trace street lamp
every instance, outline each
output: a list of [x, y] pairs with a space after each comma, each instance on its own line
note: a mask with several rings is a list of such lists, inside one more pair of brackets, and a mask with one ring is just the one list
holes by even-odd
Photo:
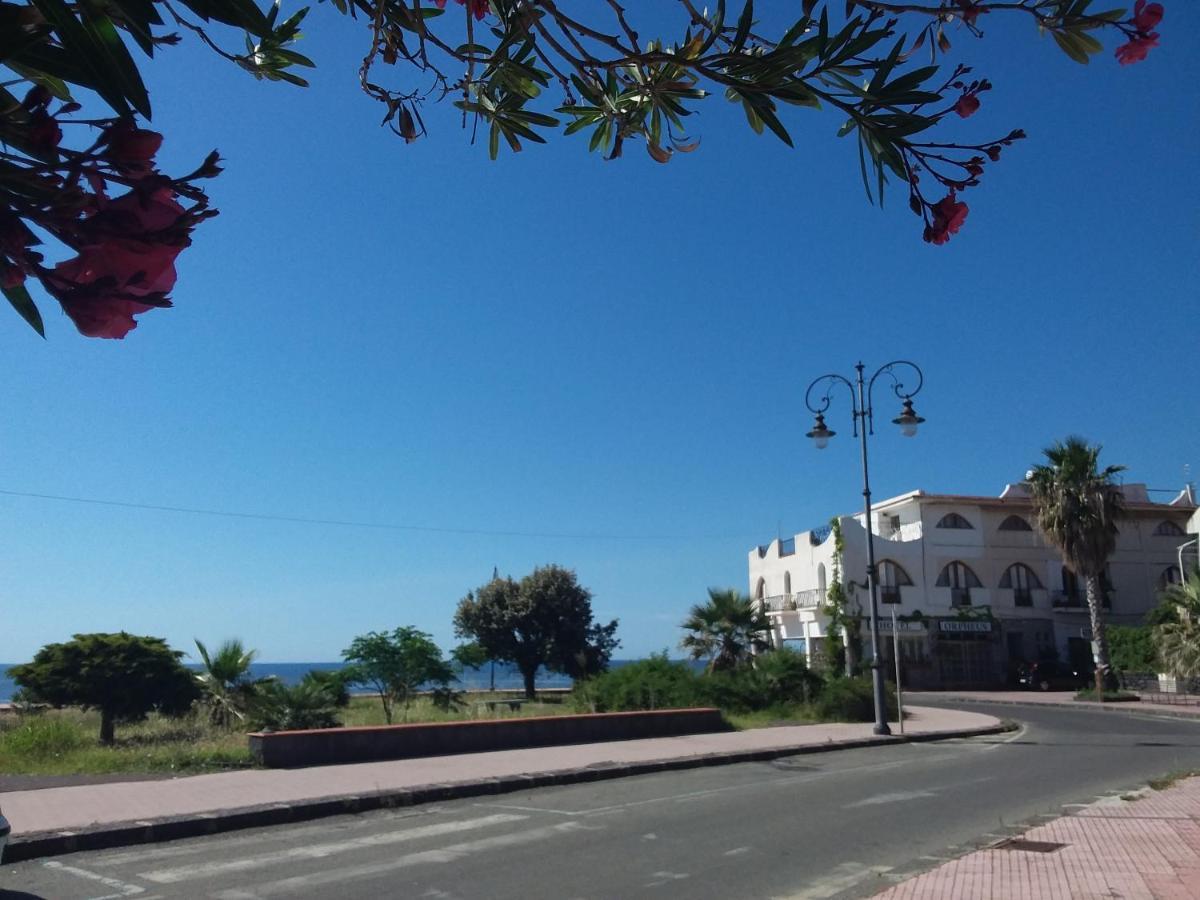
[[[806, 407], [815, 415], [814, 428], [806, 434], [818, 449], [824, 449], [835, 433], [826, 426], [824, 416], [830, 405], [834, 388], [843, 383], [851, 392], [853, 434], [861, 439], [861, 448], [864, 506], [867, 544], [867, 583], [870, 599], [871, 662], [875, 717], [874, 734], [885, 735], [892, 733], [887, 722], [883, 676], [879, 654], [878, 604], [868, 463], [868, 435], [873, 435], [872, 393], [876, 379], [885, 374], [891, 379], [893, 391], [902, 402], [901, 414], [891, 421], [900, 428], [902, 436], [913, 437], [924, 419], [915, 412], [911, 398], [917, 394], [923, 385], [923, 373], [913, 362], [898, 359], [881, 366], [868, 380], [864, 381], [864, 365], [860, 362], [855, 367], [857, 374], [856, 383], [838, 374], [821, 375], [810, 384], [805, 395]], [[910, 391], [898, 377], [897, 370], [910, 370], [916, 376], [916, 385]], [[817, 399], [814, 405], [814, 390], [824, 384], [824, 393], [817, 392]]]

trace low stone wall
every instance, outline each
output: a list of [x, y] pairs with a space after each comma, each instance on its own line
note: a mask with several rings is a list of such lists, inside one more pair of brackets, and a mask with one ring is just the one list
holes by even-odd
[[250, 752], [260, 764], [270, 767], [288, 767], [423, 757], [555, 745], [578, 744], [724, 731], [729, 729], [716, 708], [649, 711], [359, 727], [277, 732], [260, 732], [248, 734]]

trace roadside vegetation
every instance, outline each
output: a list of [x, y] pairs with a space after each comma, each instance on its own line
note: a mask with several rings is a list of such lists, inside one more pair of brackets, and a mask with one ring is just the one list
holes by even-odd
[[[609, 671], [617, 623], [597, 624], [592, 617], [590, 594], [569, 571], [549, 565], [518, 581], [496, 577], [461, 603], [454, 619], [458, 633], [474, 640], [445, 655], [428, 634], [408, 626], [357, 636], [343, 652], [345, 666], [335, 671], [309, 671], [296, 685], [256, 676], [251, 666], [258, 653], [235, 638], [211, 645], [195, 640], [198, 668], [189, 669], [163, 639], [126, 634], [84, 634], [41, 649], [32, 663], [9, 670], [20, 689], [15, 709], [0, 718], [0, 776], [32, 774], [190, 773], [252, 766], [245, 733], [257, 730], [283, 730], [486, 719], [713, 706], [736, 728], [792, 723], [873, 721], [872, 691], [868, 679], [843, 676], [839, 664], [811, 671], [801, 653], [772, 647], [768, 622], [757, 604], [737, 591], [710, 589], [707, 601], [694, 606], [683, 623], [681, 648], [704, 668], [668, 659], [667, 652]], [[490, 658], [512, 662], [523, 673], [524, 691], [468, 694], [460, 688], [465, 666], [480, 666]], [[542, 665], [576, 678], [571, 693], [536, 693], [532, 674]]]

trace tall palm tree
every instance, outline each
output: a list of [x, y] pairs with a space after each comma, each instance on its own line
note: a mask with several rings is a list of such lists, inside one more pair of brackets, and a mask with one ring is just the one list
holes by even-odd
[[1108, 559], [1115, 547], [1119, 520], [1124, 514], [1123, 501], [1119, 486], [1112, 480], [1125, 467], [1109, 466], [1102, 470], [1097, 467], [1101, 446], [1091, 446], [1077, 435], [1044, 449], [1047, 464], [1034, 466], [1028, 478], [1038, 524], [1045, 536], [1057, 549], [1070, 569], [1084, 579], [1092, 634], [1096, 649], [1096, 699], [1102, 699], [1105, 681], [1111, 668], [1103, 618], [1101, 579]]
[[1172, 609], [1173, 614], [1170, 619], [1155, 626], [1152, 633], [1159, 657], [1166, 671], [1178, 678], [1188, 678], [1200, 676], [1200, 567], [1190, 573], [1188, 579], [1183, 584], [1172, 584], [1162, 594], [1162, 603]]
[[215, 725], [228, 726], [245, 718], [247, 710], [257, 695], [259, 688], [272, 678], [255, 679], [250, 677], [250, 667], [257, 654], [256, 650], [246, 650], [239, 639], [232, 639], [222, 642], [211, 655], [207, 648], [199, 639], [194, 639], [204, 668], [195, 676], [203, 691], [211, 720]]
[[680, 645], [694, 659], [708, 659], [708, 671], [734, 669], [749, 659], [753, 652], [768, 649], [769, 621], [765, 613], [755, 601], [733, 589], [722, 589], [709, 588], [709, 602], [694, 605], [681, 627], [687, 632]]

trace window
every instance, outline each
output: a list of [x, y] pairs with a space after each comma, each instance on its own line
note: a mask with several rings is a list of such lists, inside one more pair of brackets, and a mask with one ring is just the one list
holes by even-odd
[[974, 572], [966, 564], [955, 560], [943, 568], [936, 582], [936, 586], [951, 588], [951, 601], [953, 606], [967, 606], [971, 605], [970, 588], [980, 588], [982, 584]]
[[789, 596], [792, 594], [790, 572], [785, 572], [783, 582], [783, 594]]
[[1027, 565], [1020, 563], [1015, 563], [1005, 571], [998, 586], [1003, 589], [1012, 589], [1014, 593], [1014, 603], [1018, 606], [1032, 606], [1032, 590], [1044, 588], [1042, 584], [1035, 573]]
[[883, 560], [877, 566], [880, 591], [880, 602], [894, 604], [901, 602], [901, 595], [900, 586], [905, 585], [912, 585], [911, 579], [903, 568], [898, 564], [890, 560]]
[[1164, 536], [1179, 537], [1184, 536], [1185, 532], [1177, 523], [1168, 520], [1164, 520], [1157, 525], [1152, 534], [1158, 536]]
[[1033, 530], [1029, 522], [1023, 517], [1014, 514], [1009, 516], [1000, 523], [998, 530], [1004, 531], [1020, 531], [1029, 532]]
[[1173, 585], [1177, 585], [1182, 583], [1182, 578], [1180, 570], [1177, 565], [1171, 565], [1164, 570], [1160, 575], [1157, 584], [1157, 590], [1162, 591]]
[[937, 528], [967, 530], [971, 530], [974, 528], [967, 519], [957, 513], [947, 513], [936, 525]]

